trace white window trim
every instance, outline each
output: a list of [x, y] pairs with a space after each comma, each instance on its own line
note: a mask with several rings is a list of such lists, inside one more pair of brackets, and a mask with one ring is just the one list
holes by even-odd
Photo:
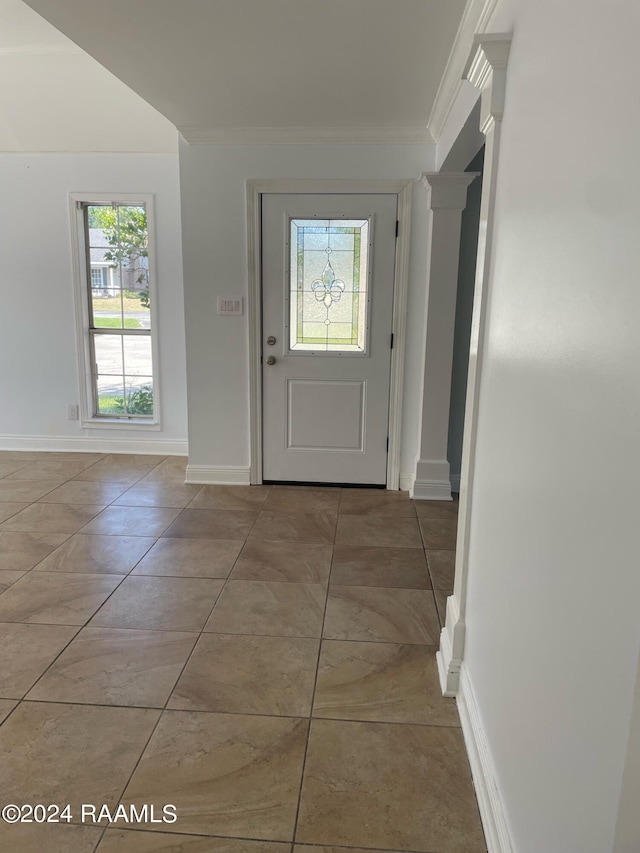
[[[69, 196], [70, 228], [78, 366], [81, 425], [83, 429], [130, 430], [159, 431], [161, 417], [158, 335], [158, 306], [156, 277], [154, 196], [147, 193], [81, 193], [71, 192]], [[93, 414], [93, 389], [91, 371], [92, 364], [89, 337], [89, 316], [86, 254], [83, 213], [77, 202], [105, 204], [116, 203], [129, 204], [144, 203], [147, 213], [150, 310], [150, 325], [152, 348], [152, 365], [154, 385], [154, 415], [152, 419], [121, 419], [102, 416], [98, 417]]]

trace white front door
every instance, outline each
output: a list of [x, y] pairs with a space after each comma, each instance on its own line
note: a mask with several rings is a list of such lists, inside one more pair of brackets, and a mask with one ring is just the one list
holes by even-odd
[[269, 481], [384, 485], [386, 481], [397, 207], [397, 194], [267, 194], [262, 195], [263, 479]]

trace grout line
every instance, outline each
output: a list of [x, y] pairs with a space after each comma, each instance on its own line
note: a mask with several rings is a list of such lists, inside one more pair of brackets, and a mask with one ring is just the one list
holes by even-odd
[[334, 535], [331, 562], [329, 570], [328, 582], [326, 586], [325, 602], [320, 630], [320, 638], [318, 646], [318, 653], [313, 688], [311, 696], [309, 709], [307, 734], [301, 770], [300, 781], [296, 811], [293, 827], [292, 850], [297, 835], [301, 804], [302, 793], [305, 775], [313, 717], [313, 712], [318, 682], [319, 667], [322, 650], [322, 640], [323, 636], [329, 597], [329, 586], [334, 555], [340, 505], [342, 498], [342, 491], [341, 489], [338, 505], [338, 510], [336, 516], [336, 523], [334, 527]]

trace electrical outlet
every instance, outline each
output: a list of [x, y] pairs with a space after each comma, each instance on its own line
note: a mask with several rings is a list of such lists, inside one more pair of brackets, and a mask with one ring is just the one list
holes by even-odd
[[67, 420], [79, 420], [79, 406], [76, 404], [68, 404], [67, 409]]

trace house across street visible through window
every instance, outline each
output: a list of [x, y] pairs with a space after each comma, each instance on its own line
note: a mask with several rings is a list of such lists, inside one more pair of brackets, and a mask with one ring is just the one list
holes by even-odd
[[86, 352], [89, 363], [91, 401], [88, 405], [90, 418], [154, 420], [154, 379], [151, 331], [151, 304], [147, 208], [144, 203], [95, 203], [83, 201], [77, 203], [82, 215], [85, 279]]

